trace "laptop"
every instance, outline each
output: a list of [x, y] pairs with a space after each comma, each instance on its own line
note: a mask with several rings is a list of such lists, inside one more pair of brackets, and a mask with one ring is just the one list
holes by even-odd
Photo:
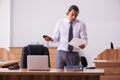
[[27, 58], [27, 70], [32, 71], [48, 71], [49, 70], [48, 61], [48, 55], [28, 55]]

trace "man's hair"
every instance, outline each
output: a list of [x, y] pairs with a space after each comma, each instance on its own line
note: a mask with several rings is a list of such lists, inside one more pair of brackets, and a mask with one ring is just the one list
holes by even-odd
[[70, 12], [72, 10], [78, 11], [79, 13], [79, 8], [75, 5], [71, 5], [68, 10]]

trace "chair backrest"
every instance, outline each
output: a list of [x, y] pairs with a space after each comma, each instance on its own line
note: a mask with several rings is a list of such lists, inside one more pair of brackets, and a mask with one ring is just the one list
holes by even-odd
[[24, 47], [23, 47], [22, 51], [21, 64], [21, 68], [27, 68], [27, 55], [48, 55], [48, 60], [49, 64], [48, 64], [50, 68], [50, 57], [48, 48], [42, 45], [29, 45]]
[[80, 59], [81, 59], [81, 63], [83, 67], [87, 67], [88, 63], [86, 57], [85, 56], [81, 56]]

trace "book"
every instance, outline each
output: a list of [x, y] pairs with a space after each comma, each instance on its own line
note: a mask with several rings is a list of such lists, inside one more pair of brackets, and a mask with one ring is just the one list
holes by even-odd
[[64, 70], [67, 71], [83, 71], [83, 66], [81, 65], [67, 65], [69, 66], [64, 66]]

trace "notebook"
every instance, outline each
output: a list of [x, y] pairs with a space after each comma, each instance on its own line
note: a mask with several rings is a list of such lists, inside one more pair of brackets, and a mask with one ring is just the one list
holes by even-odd
[[32, 71], [38, 71], [36, 70], [40, 71], [38, 70], [43, 71], [47, 70], [48, 71], [49, 70], [48, 61], [48, 55], [28, 55], [27, 58], [27, 70]]

